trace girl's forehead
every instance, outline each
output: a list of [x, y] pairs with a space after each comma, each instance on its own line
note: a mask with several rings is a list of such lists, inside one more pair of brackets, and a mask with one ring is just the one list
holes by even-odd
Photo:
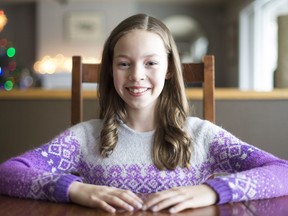
[[152, 49], [161, 49], [161, 52], [164, 47], [165, 47], [164, 42], [160, 36], [156, 33], [150, 31], [137, 29], [138, 30], [133, 30], [127, 33], [120, 38], [119, 39], [115, 45], [114, 50], [133, 48], [138, 49], [136, 48], [142, 47], [142, 49]]
[[136, 31], [138, 32], [133, 32], [126, 34], [128, 35], [123, 36], [123, 38], [119, 39], [114, 48], [114, 58], [120, 57], [137, 58], [142, 58], [150, 56], [160, 56], [164, 58], [167, 56], [167, 52], [165, 48], [165, 46], [160, 36], [157, 35], [157, 34], [146, 31]]
[[134, 29], [136, 30], [132, 30], [128, 32], [121, 37], [120, 37], [118, 41], [124, 38], [135, 38], [140, 40], [143, 39], [147, 38], [154, 39], [152, 38], [159, 40], [159, 39], [162, 40], [162, 39], [157, 33], [150, 31], [149, 31], [142, 29]]

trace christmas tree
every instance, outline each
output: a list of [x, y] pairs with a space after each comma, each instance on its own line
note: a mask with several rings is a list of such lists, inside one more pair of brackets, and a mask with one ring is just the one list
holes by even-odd
[[[16, 57], [16, 50], [14, 47], [12, 42], [5, 38], [0, 38], [0, 89], [4, 89], [8, 91], [12, 90], [15, 87], [19, 85], [20, 75], [20, 71], [18, 67], [17, 68]], [[0, 32], [2, 31], [8, 20], [3, 10], [0, 10]]]

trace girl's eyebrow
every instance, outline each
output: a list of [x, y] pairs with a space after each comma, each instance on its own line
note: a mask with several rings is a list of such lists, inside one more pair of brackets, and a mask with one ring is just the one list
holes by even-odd
[[[150, 54], [148, 54], [143, 56], [143, 58], [152, 57], [158, 57], [161, 55], [154, 53]], [[119, 55], [114, 56], [114, 58], [131, 58], [127, 55], [123, 54], [119, 54]]]
[[126, 55], [124, 54], [121, 54], [114, 56], [114, 58], [130, 58]]

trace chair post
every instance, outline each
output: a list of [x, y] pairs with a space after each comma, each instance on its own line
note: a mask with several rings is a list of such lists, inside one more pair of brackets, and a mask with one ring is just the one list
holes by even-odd
[[215, 70], [215, 65], [214, 56], [212, 55], [207, 55], [203, 57], [204, 69], [204, 76], [203, 97], [204, 103], [203, 110], [204, 118], [214, 123], [215, 123], [215, 101], [214, 97], [215, 83], [215, 76], [214, 78]]
[[82, 60], [80, 56], [73, 56], [72, 59], [72, 65], [73, 63], [72, 70], [72, 77], [71, 96], [71, 124], [74, 125], [82, 121], [83, 115], [83, 104], [82, 97], [83, 99], [82, 92]]

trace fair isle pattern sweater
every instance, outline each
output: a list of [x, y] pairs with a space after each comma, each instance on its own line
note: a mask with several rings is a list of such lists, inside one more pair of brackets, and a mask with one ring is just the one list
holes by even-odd
[[[130, 190], [139, 194], [146, 194], [181, 186], [197, 185], [204, 183], [209, 185], [219, 194], [218, 204], [253, 199], [269, 198], [288, 194], [288, 162], [280, 159], [264, 151], [243, 142], [225, 130], [209, 122], [193, 117], [188, 117], [186, 127], [193, 138], [191, 147], [193, 152], [191, 160], [191, 167], [187, 169], [178, 167], [174, 170], [159, 170], [153, 165], [151, 157], [151, 148], [154, 131], [146, 132], [136, 132], [123, 123], [120, 124], [118, 132], [118, 142], [112, 154], [107, 158], [101, 157], [99, 153], [99, 137], [102, 126], [102, 120], [92, 120], [81, 123], [68, 129], [43, 146], [27, 152], [22, 155], [8, 160], [0, 165], [0, 193], [12, 196], [48, 200], [59, 202], [69, 202], [68, 188], [73, 181], [79, 181], [91, 184], [104, 185]], [[209, 179], [210, 175], [225, 173], [225, 175], [219, 175], [213, 179]]]

